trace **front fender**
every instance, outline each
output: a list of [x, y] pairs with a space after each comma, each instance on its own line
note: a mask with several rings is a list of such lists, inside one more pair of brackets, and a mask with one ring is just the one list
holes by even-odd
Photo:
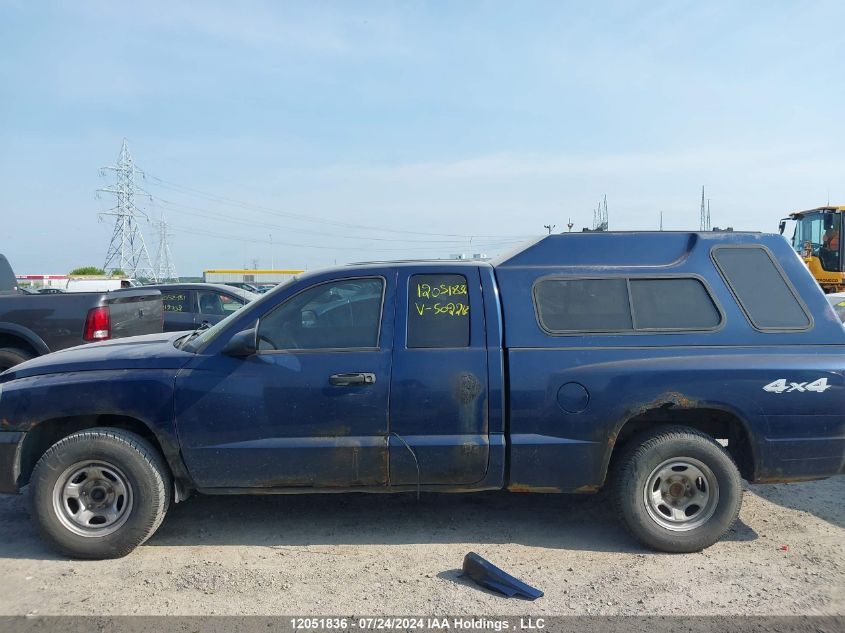
[[2, 384], [0, 395], [0, 430], [33, 433], [52, 420], [67, 418], [114, 416], [133, 419], [147, 427], [157, 440], [176, 479], [185, 482], [191, 481], [182, 461], [173, 420], [174, 389], [176, 369], [146, 369], [141, 370], [105, 370], [50, 374], [17, 379]]

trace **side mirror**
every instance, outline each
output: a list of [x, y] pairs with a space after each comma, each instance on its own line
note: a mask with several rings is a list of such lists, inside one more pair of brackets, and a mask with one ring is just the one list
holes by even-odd
[[785, 220], [781, 220], [779, 224], [779, 233], [782, 235], [784, 233], [786, 226], [786, 222]]
[[223, 354], [234, 357], [247, 357], [253, 355], [257, 350], [257, 329], [256, 327], [236, 333], [229, 341], [222, 350]]

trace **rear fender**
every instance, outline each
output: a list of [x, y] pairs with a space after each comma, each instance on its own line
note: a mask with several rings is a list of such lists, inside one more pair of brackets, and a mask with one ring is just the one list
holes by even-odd
[[0, 322], [0, 338], [5, 338], [3, 335], [19, 339], [23, 342], [38, 355], [50, 354], [50, 350], [41, 337], [31, 330], [23, 326], [14, 323]]

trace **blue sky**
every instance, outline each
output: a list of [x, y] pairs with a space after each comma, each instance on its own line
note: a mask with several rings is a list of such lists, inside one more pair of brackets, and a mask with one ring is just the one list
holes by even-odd
[[[655, 229], [662, 210], [666, 229], [697, 229], [700, 185], [707, 185], [714, 225], [772, 231], [787, 211], [845, 200], [845, 7], [843, 2], [230, 2], [34, 2], [0, 0], [0, 247], [18, 272], [65, 272], [76, 265], [102, 264], [112, 227], [96, 216], [111, 205], [94, 191], [108, 184], [97, 168], [115, 162], [123, 137], [147, 177], [140, 183], [154, 198], [141, 204], [153, 218], [164, 210], [173, 228], [172, 247], [180, 275], [197, 274], [204, 268], [241, 266], [257, 258], [261, 266], [312, 267], [361, 259], [443, 256], [459, 252], [498, 252], [520, 238], [543, 232], [543, 224], [587, 226], [602, 195], [608, 195], [611, 229]], [[153, 257], [157, 244], [152, 226], [143, 226]]]

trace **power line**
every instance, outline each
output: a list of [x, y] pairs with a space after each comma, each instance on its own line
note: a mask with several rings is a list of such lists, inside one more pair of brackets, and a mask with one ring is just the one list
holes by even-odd
[[115, 171], [116, 181], [114, 185], [96, 190], [116, 196], [116, 206], [109, 211], [100, 213], [100, 217], [111, 216], [115, 218], [115, 226], [105, 259], [104, 270], [113, 272], [118, 269], [130, 277], [157, 280], [139, 224], [139, 218], [147, 219], [145, 214], [136, 207], [134, 200], [137, 187], [134, 181], [135, 174], [142, 173], [135, 166], [125, 138], [122, 145], [117, 165], [104, 167], [100, 169], [101, 176], [107, 171]]
[[402, 229], [394, 229], [386, 227], [344, 222], [327, 218], [284, 211], [215, 194], [189, 187], [146, 173], [145, 178], [152, 184], [186, 195], [190, 195], [240, 208], [254, 210], [262, 213], [318, 224], [322, 226], [331, 225], [350, 229], [375, 231], [385, 233], [415, 235], [434, 237], [473, 238], [508, 238], [519, 237], [527, 239], [535, 236], [531, 235], [520, 236], [506, 235], [475, 235], [418, 231]]
[[[255, 220], [250, 220], [232, 217], [230, 213], [216, 211], [205, 208], [178, 202], [151, 195], [151, 200], [174, 210], [179, 213], [201, 218], [210, 219], [253, 227], [259, 227], [283, 231], [323, 237], [335, 237], [345, 239], [354, 239], [366, 241], [381, 241], [394, 243], [399, 242], [426, 244], [458, 245], [466, 243], [467, 239], [423, 239], [392, 237], [380, 237], [358, 236], [347, 234], [330, 233], [315, 229], [304, 229]], [[523, 241], [523, 238], [511, 238], [513, 242]], [[486, 245], [486, 240], [477, 244]]]
[[[287, 242], [251, 237], [243, 237], [231, 234], [212, 231], [202, 227], [188, 227], [169, 224], [170, 230], [193, 235], [212, 237], [250, 243], [301, 248], [309, 248], [325, 250], [347, 250], [358, 251], [363, 250], [375, 252], [408, 252], [410, 247], [382, 248], [375, 248], [367, 246], [343, 246], [307, 244]], [[503, 246], [523, 240], [508, 240], [502, 242], [486, 244], [485, 246]], [[420, 248], [425, 248], [421, 243]]]

